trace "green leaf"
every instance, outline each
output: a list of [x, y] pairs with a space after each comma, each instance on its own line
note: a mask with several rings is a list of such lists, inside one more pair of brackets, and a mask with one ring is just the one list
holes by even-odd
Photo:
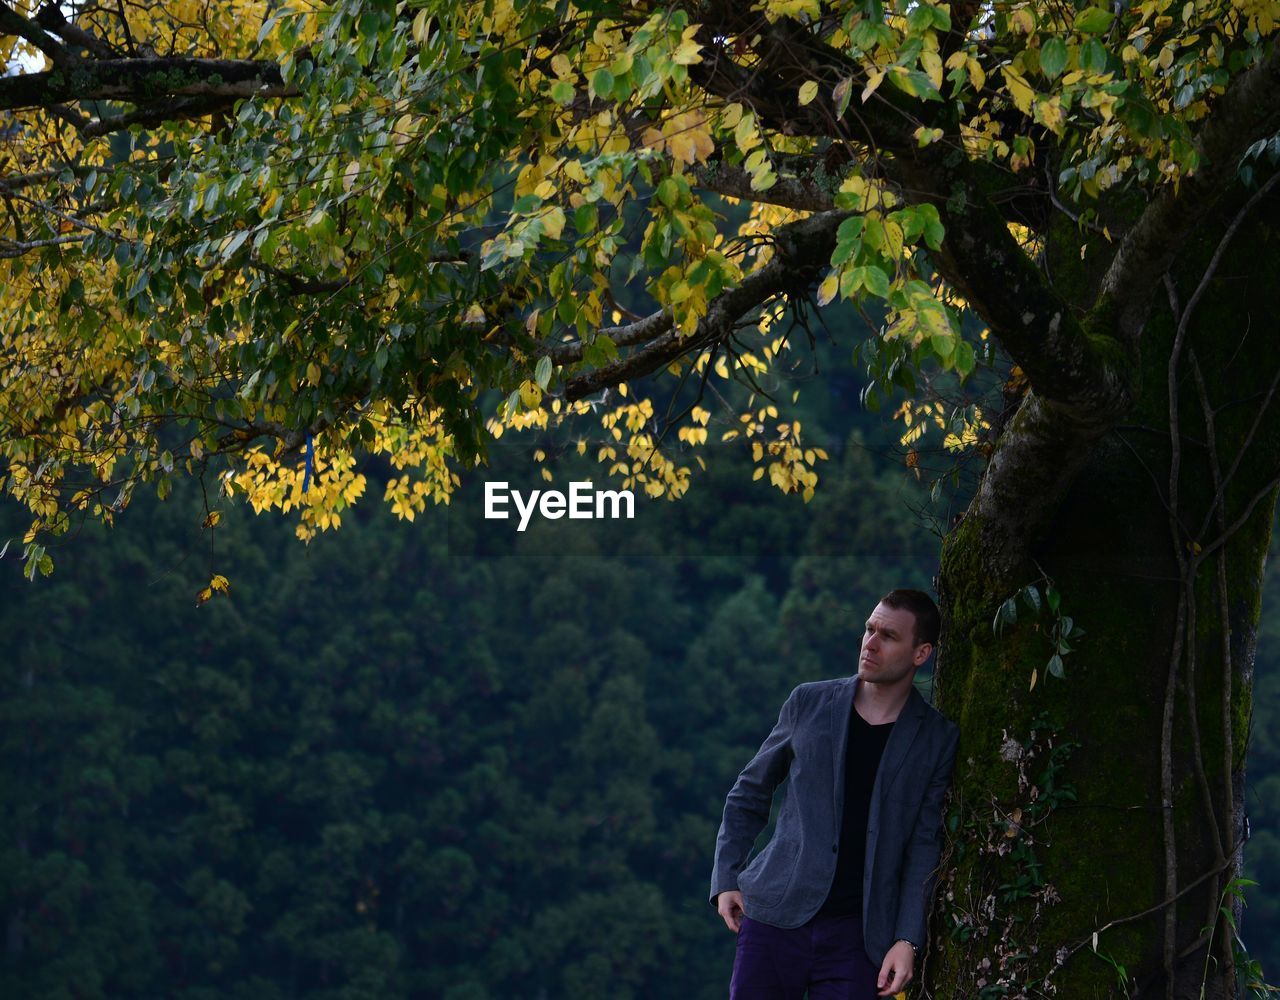
[[1048, 671], [1051, 675], [1060, 679], [1065, 676], [1062, 658], [1055, 653], [1048, 662]]
[[597, 334], [595, 338], [585, 346], [583, 354], [584, 362], [594, 367], [600, 366], [617, 359], [618, 353], [615, 342], [608, 336]]
[[842, 272], [840, 279], [840, 293], [845, 298], [852, 298], [863, 285], [867, 268], [863, 266], [849, 268]]
[[589, 203], [584, 203], [575, 210], [574, 219], [575, 228], [579, 234], [583, 235], [595, 230], [598, 224], [598, 211], [596, 205]]
[[229, 260], [240, 248], [244, 243], [249, 235], [247, 230], [240, 230], [227, 240], [222, 250], [220, 255], [223, 261]]
[[837, 231], [837, 243], [856, 243], [860, 239], [864, 226], [864, 218], [860, 216], [853, 216], [842, 221]]
[[926, 74], [918, 70], [902, 70], [896, 68], [887, 75], [890, 80], [898, 89], [911, 96], [927, 100], [941, 100], [941, 96], [935, 88]]
[[612, 95], [614, 84], [614, 78], [607, 68], [600, 68], [593, 76], [591, 82], [591, 89], [594, 95], [598, 97], [607, 98]]
[[1054, 36], [1046, 40], [1043, 44], [1040, 51], [1040, 62], [1041, 70], [1048, 79], [1056, 79], [1065, 67], [1068, 59], [1067, 47], [1060, 37]]
[[282, 236], [281, 230], [277, 229], [273, 229], [269, 233], [259, 248], [259, 255], [263, 262], [269, 265], [274, 262]]
[[544, 390], [549, 386], [553, 368], [551, 358], [547, 355], [543, 355], [539, 360], [536, 366], [535, 373], [535, 380], [539, 387]]
[[945, 32], [950, 30], [951, 22], [948, 9], [921, 3], [914, 7], [908, 15], [907, 21], [910, 34], [919, 35], [932, 28]]
[[931, 214], [932, 218], [925, 221], [924, 236], [926, 244], [930, 249], [936, 250], [940, 248], [945, 235], [945, 229], [938, 216], [937, 210], [933, 205], [921, 205], [922, 210], [926, 210], [926, 214]]
[[1104, 46], [1096, 39], [1089, 39], [1082, 48], [1080, 58], [1080, 64], [1082, 69], [1089, 73], [1099, 74], [1106, 71], [1108, 60], [1107, 52]]
[[576, 94], [576, 90], [572, 84], [565, 80], [557, 80], [552, 84], [550, 92], [553, 100], [562, 105], [566, 105], [572, 102]]
[[889, 294], [890, 281], [888, 276], [883, 269], [875, 265], [870, 265], [862, 268], [865, 273], [862, 279], [863, 286], [870, 292], [878, 297], [883, 298]]
[[150, 272], [144, 269], [139, 271], [131, 284], [127, 293], [127, 298], [132, 299], [136, 297], [147, 289], [150, 276]]
[[1099, 7], [1089, 7], [1078, 12], [1074, 22], [1075, 30], [1083, 34], [1098, 34], [1107, 30], [1114, 18], [1114, 14], [1109, 10]]

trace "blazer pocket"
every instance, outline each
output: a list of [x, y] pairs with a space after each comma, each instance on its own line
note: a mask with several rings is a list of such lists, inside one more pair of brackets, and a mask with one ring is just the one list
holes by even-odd
[[796, 866], [800, 846], [794, 841], [772, 841], [766, 847], [739, 876], [739, 888], [746, 899], [757, 906], [770, 907], [777, 903], [790, 885]]

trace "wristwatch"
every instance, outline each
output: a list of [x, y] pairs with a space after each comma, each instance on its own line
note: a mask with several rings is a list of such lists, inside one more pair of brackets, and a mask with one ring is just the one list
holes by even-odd
[[913, 953], [913, 957], [918, 957], [919, 947], [911, 941], [907, 939], [897, 939], [894, 943], [904, 942], [909, 944], [911, 946]]

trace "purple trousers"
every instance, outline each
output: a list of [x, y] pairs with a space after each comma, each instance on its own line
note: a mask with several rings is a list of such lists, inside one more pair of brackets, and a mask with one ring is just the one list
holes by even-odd
[[730, 1000], [801, 1000], [807, 994], [809, 1000], [876, 1000], [878, 970], [864, 949], [862, 921], [859, 916], [816, 916], [800, 927], [784, 930], [744, 916], [737, 937], [735, 958], [730, 988]]

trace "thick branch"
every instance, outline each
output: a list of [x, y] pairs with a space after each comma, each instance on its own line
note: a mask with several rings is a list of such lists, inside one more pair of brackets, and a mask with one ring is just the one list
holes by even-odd
[[238, 98], [291, 96], [296, 90], [283, 82], [279, 65], [272, 61], [207, 59], [176, 57], [93, 61], [81, 61], [71, 68], [0, 78], [0, 110], [41, 107], [72, 101], [102, 99], [144, 104], [175, 97], [219, 97], [231, 100]]
[[[61, 171], [57, 169], [45, 169], [28, 174], [0, 177], [0, 195], [44, 183], [58, 177]], [[87, 173], [89, 168], [73, 168], [77, 170], [83, 169]]]
[[87, 238], [83, 235], [66, 235], [60, 237], [24, 242], [13, 242], [0, 239], [0, 259], [16, 258], [32, 251], [46, 247], [81, 242]]
[[976, 521], [978, 536], [976, 543], [985, 573], [989, 574], [996, 589], [1004, 589], [1022, 574], [1026, 555], [1042, 536], [1068, 490], [1109, 425], [1088, 422], [1031, 391], [1000, 436], [965, 519]]
[[117, 53], [103, 41], [87, 31], [68, 21], [56, 3], [48, 3], [38, 11], [34, 19], [37, 24], [60, 37], [66, 42], [84, 49], [100, 59], [111, 59], [116, 57]]
[[[623, 348], [648, 343], [669, 332], [673, 325], [673, 319], [668, 313], [658, 311], [624, 326], [603, 328], [597, 334], [610, 338], [616, 347]], [[587, 346], [579, 340], [547, 347], [544, 352], [550, 356], [555, 365], [562, 366], [580, 361]]]
[[1037, 395], [1087, 425], [1108, 426], [1128, 408], [1133, 391], [1110, 343], [1090, 335], [1018, 245], [1001, 214], [980, 191], [966, 165], [945, 166], [942, 155], [923, 156], [895, 163], [895, 171], [909, 187], [935, 206], [946, 229], [945, 242], [932, 257], [945, 278], [989, 325], [994, 336], [1026, 373]]
[[77, 126], [82, 135], [89, 138], [105, 135], [128, 128], [132, 125], [154, 126], [171, 121], [201, 117], [226, 106], [227, 98], [220, 96], [181, 97], [154, 105], [145, 106], [121, 115], [98, 119], [89, 119]]
[[638, 322], [652, 325], [652, 330], [666, 329], [632, 355], [565, 381], [565, 397], [570, 403], [605, 388], [658, 371], [678, 358], [697, 352], [729, 335], [741, 317], [780, 293], [805, 288], [828, 263], [835, 244], [835, 232], [846, 213], [831, 212], [812, 216], [778, 230], [774, 257], [768, 264], [744, 278], [741, 284], [714, 299], [692, 335], [684, 336], [671, 327], [671, 319], [656, 314]]
[[65, 66], [75, 62], [74, 57], [55, 39], [46, 32], [37, 24], [20, 15], [6, 3], [0, 0], [0, 34], [13, 34], [25, 39], [47, 55], [55, 65]]
[[695, 169], [695, 179], [697, 186], [711, 192], [742, 200], [758, 202], [812, 212], [831, 211], [834, 207], [834, 196], [830, 189], [834, 182], [829, 178], [826, 185], [812, 176], [782, 177], [766, 190], [758, 191], [751, 187], [752, 176], [743, 168], [719, 162], [713, 162]]
[[1260, 63], [1238, 76], [1213, 106], [1197, 138], [1195, 146], [1199, 164], [1195, 171], [1181, 179], [1178, 189], [1168, 186], [1154, 199], [1122, 241], [1101, 284], [1100, 300], [1111, 299], [1117, 307], [1117, 330], [1126, 340], [1137, 341], [1149, 308], [1152, 292], [1184, 243], [1233, 180], [1242, 154], [1255, 140], [1280, 129], [1280, 47], [1274, 47]]
[[[708, 93], [749, 105], [761, 121], [784, 134], [822, 136], [892, 151], [909, 149], [914, 143], [914, 131], [921, 122], [931, 120], [936, 107], [897, 92], [877, 91], [873, 99], [856, 107], [851, 103], [845, 115], [838, 117], [832, 91], [840, 79], [851, 78], [859, 88], [865, 81], [865, 72], [853, 61], [785, 18], [766, 26], [744, 7], [731, 6], [720, 11], [721, 17], [703, 24], [697, 38], [703, 45], [703, 60], [689, 67], [690, 79]], [[759, 61], [748, 68], [731, 57], [723, 38], [741, 32], [752, 38], [752, 47]], [[798, 86], [809, 80], [820, 80], [819, 92], [813, 101], [803, 107], [798, 100]]]

